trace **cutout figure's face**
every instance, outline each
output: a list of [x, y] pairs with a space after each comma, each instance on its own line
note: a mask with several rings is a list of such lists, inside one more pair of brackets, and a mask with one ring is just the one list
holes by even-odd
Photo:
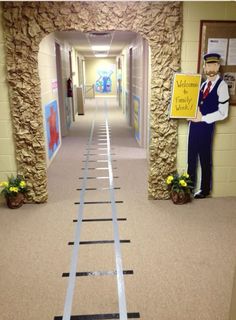
[[204, 67], [204, 71], [207, 77], [213, 79], [211, 78], [215, 78], [219, 71], [220, 65], [218, 62], [212, 62], [210, 63], [205, 63]]

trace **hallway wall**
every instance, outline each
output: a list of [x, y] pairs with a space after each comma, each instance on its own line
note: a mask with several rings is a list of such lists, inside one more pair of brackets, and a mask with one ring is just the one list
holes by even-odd
[[71, 126], [72, 120], [72, 116], [73, 112], [72, 107], [72, 99], [67, 97], [67, 81], [70, 76], [69, 54], [69, 51], [71, 51], [71, 47], [66, 41], [58, 39], [55, 39], [57, 43], [59, 43], [61, 47], [61, 57], [62, 77], [63, 97], [64, 102], [65, 118], [65, 131], [64, 135], [62, 133], [62, 137], [67, 135]]
[[[146, 40], [141, 36], [138, 33], [136, 39], [125, 48], [122, 52], [124, 56], [124, 62], [125, 67], [124, 70], [126, 71], [124, 84], [125, 86], [123, 92], [123, 99], [125, 107], [124, 108], [128, 122], [129, 122], [131, 116], [131, 124], [134, 128], [135, 132], [134, 134], [136, 139], [140, 146], [144, 147], [146, 146], [147, 116], [149, 105], [147, 92], [148, 88], [148, 74], [151, 70], [150, 69], [148, 58], [148, 45]], [[132, 47], [132, 77], [131, 84], [132, 82], [131, 105], [129, 110], [129, 102], [130, 88], [129, 75], [130, 69], [129, 50]]]
[[[81, 55], [80, 55], [76, 49], [72, 47], [72, 75], [73, 89], [74, 109], [74, 117], [76, 116], [75, 115], [80, 113], [83, 111], [85, 100], [85, 96], [84, 92], [85, 88], [84, 69], [84, 62], [85, 58]], [[78, 88], [78, 87], [82, 88], [82, 96], [78, 93], [81, 92]]]
[[[60, 148], [60, 145], [55, 152], [52, 158], [49, 161], [48, 148], [46, 129], [45, 108], [46, 105], [55, 100], [57, 101], [57, 105], [59, 108], [58, 95], [58, 89], [52, 89], [52, 81], [57, 81], [56, 55], [55, 50], [55, 38], [54, 34], [50, 34], [41, 41], [40, 46], [38, 57], [38, 67], [41, 86], [41, 97], [42, 111], [44, 119], [44, 129], [45, 139], [46, 147], [45, 145], [47, 156], [47, 166], [49, 166], [51, 162]], [[60, 142], [61, 140], [61, 129], [59, 125], [59, 130]], [[60, 120], [60, 114], [58, 114], [59, 118]]]
[[[71, 51], [72, 66], [73, 78], [73, 86], [79, 86], [78, 62], [77, 58], [79, 57], [82, 62], [83, 57], [77, 53], [77, 51], [68, 44], [67, 41], [62, 40], [59, 33], [52, 33], [44, 38], [41, 42], [38, 57], [38, 66], [41, 85], [41, 100], [42, 108], [44, 119], [44, 125], [45, 141], [47, 145], [46, 134], [46, 126], [44, 109], [47, 104], [55, 100], [57, 101], [57, 105], [59, 106], [58, 95], [58, 88], [54, 89], [52, 87], [52, 81], [57, 81], [57, 69], [56, 62], [55, 43], [59, 43], [61, 47], [62, 78], [63, 90], [62, 90], [64, 105], [63, 104], [64, 112], [64, 129], [67, 133], [73, 120], [72, 113], [72, 103], [71, 98], [67, 98], [67, 80], [70, 76], [69, 55], [69, 51]], [[47, 165], [49, 166], [56, 154], [59, 150], [59, 147], [51, 159], [49, 160], [47, 148], [46, 145], [47, 159]], [[75, 113], [77, 113], [77, 99], [76, 92], [74, 92]], [[60, 141], [61, 139], [61, 127], [60, 129]]]
[[2, 5], [0, 2], [0, 93], [1, 91], [0, 100], [0, 181], [6, 180], [7, 176], [16, 173], [17, 167], [16, 169], [15, 151], [15, 147], [12, 130], [12, 124], [10, 110], [8, 91], [8, 86], [6, 78], [5, 50], [4, 43], [4, 38], [3, 29], [2, 22], [3, 24], [2, 15]]
[[145, 99], [145, 87], [147, 79], [146, 80], [145, 76], [147, 69], [146, 63], [144, 55], [145, 55], [145, 44], [146, 40], [138, 34], [136, 40], [132, 43], [133, 51], [132, 49], [133, 54], [132, 75], [132, 110], [134, 114], [134, 119], [135, 137], [140, 146], [144, 146], [145, 140], [144, 142], [145, 137], [146, 125], [144, 122], [146, 118], [146, 111], [147, 107]]
[[126, 82], [127, 66], [125, 62], [125, 60], [124, 49], [118, 57], [117, 58], [117, 62], [119, 58], [120, 59], [121, 69], [121, 86], [122, 90], [121, 93], [120, 106], [122, 110], [122, 111], [125, 115], [126, 109], [125, 111], [126, 102], [125, 98], [126, 92]]
[[[199, 42], [200, 20], [235, 20], [236, 14], [236, 3], [228, 2], [198, 2], [183, 2], [183, 35], [182, 42], [181, 65], [181, 72], [185, 73], [196, 73], [197, 71], [198, 52]], [[236, 122], [236, 106], [230, 107], [229, 118], [224, 121], [217, 123], [216, 128], [214, 144], [213, 161], [213, 196], [236, 196]], [[187, 142], [188, 126], [186, 120], [179, 120], [178, 140], [177, 163], [178, 169], [180, 172], [187, 169]]]
[[[84, 57], [78, 53], [76, 49], [72, 47], [72, 61], [73, 79], [73, 85], [75, 86], [79, 86], [84, 84], [82, 82], [83, 78], [83, 73], [82, 68], [83, 70], [83, 65]], [[78, 64], [78, 58], [79, 60], [79, 67]]]
[[130, 123], [130, 119], [129, 96], [129, 87], [130, 83], [129, 78], [130, 69], [129, 56], [129, 50], [130, 46], [126, 47], [128, 48], [124, 48], [122, 52], [124, 65], [124, 74], [123, 79], [124, 77], [123, 84], [123, 110], [126, 116], [126, 118], [129, 125]]

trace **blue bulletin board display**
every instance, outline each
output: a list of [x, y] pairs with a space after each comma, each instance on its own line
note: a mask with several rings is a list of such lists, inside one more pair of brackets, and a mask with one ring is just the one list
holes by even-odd
[[55, 100], [44, 106], [45, 115], [46, 129], [47, 148], [47, 152], [49, 160], [51, 160], [57, 151], [60, 145], [60, 140], [59, 121], [58, 110], [57, 101]]
[[133, 95], [133, 104], [134, 120], [135, 137], [138, 141], [140, 141], [140, 98], [137, 96]]

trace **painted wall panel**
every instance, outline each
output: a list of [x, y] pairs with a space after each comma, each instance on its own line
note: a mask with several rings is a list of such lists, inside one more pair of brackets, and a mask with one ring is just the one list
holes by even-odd
[[[50, 34], [42, 40], [40, 44], [40, 48], [38, 56], [38, 66], [41, 85], [41, 92], [42, 110], [44, 118], [45, 142], [47, 141], [45, 111], [45, 107], [51, 102], [56, 100], [58, 105], [58, 89], [53, 87], [57, 81], [56, 57], [55, 48], [55, 42], [60, 43], [61, 49], [61, 56], [62, 78], [62, 87], [63, 103], [64, 101], [63, 107], [65, 111], [65, 125], [66, 135], [68, 131], [72, 122], [72, 109], [71, 98], [67, 98], [66, 91], [67, 93], [67, 80], [70, 74], [69, 63], [69, 53], [70, 47], [67, 43], [60, 40], [56, 38], [54, 34]], [[58, 147], [52, 159], [47, 152], [47, 165], [49, 166], [59, 149]], [[59, 132], [60, 140], [61, 142], [61, 128], [59, 128]], [[47, 151], [47, 142], [45, 147]]]

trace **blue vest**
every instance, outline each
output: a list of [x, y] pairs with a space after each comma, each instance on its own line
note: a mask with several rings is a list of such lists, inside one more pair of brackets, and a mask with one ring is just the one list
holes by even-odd
[[200, 111], [202, 114], [204, 116], [213, 112], [218, 111], [219, 98], [217, 92], [217, 90], [222, 80], [223, 79], [219, 78], [215, 85], [208, 95], [204, 100], [203, 98], [203, 94], [206, 83], [203, 86], [200, 91], [199, 95], [199, 99], [198, 103], [200, 110]]

